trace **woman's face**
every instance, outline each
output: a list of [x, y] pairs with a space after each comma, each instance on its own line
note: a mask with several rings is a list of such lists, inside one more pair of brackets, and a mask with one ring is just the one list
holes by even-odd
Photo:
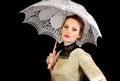
[[81, 24], [76, 20], [72, 18], [68, 18], [65, 22], [63, 26], [61, 31], [62, 37], [63, 40], [65, 45], [69, 45], [73, 43], [73, 41], [74, 43], [77, 38], [80, 38], [80, 28]]

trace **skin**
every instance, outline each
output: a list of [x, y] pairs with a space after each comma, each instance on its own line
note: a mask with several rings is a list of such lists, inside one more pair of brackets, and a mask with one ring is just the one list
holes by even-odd
[[64, 45], [66, 46], [71, 44], [75, 42], [76, 39], [81, 37], [79, 33], [80, 31], [80, 23], [76, 20], [72, 18], [68, 18], [62, 28], [61, 32], [63, 41], [64, 41]]

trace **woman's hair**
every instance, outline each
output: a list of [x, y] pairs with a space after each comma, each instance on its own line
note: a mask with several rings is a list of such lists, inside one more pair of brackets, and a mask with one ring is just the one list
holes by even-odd
[[[80, 25], [80, 32], [79, 33], [81, 37], [77, 39], [80, 40], [81, 39], [84, 32], [84, 23], [83, 19], [79, 16], [75, 14], [73, 15], [67, 16], [65, 20], [65, 21], [69, 18], [72, 18], [76, 20], [80, 23], [81, 27]], [[64, 25], [65, 22], [62, 24]]]

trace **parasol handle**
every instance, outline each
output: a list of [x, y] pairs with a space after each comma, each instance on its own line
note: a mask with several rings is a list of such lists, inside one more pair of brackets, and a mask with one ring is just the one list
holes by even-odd
[[51, 64], [49, 62], [47, 69], [51, 69]]

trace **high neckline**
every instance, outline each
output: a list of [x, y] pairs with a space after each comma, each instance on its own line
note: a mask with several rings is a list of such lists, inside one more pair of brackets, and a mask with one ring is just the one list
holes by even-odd
[[74, 47], [77, 45], [74, 43], [71, 44], [66, 46], [64, 44], [64, 50], [66, 50], [66, 51], [74, 49]]
[[79, 47], [78, 44], [77, 46], [75, 42], [71, 44], [66, 46], [64, 45], [62, 46], [64, 46], [62, 51], [61, 52], [59, 56], [61, 58], [66, 58], [67, 59], [68, 58], [70, 54], [74, 49]]

